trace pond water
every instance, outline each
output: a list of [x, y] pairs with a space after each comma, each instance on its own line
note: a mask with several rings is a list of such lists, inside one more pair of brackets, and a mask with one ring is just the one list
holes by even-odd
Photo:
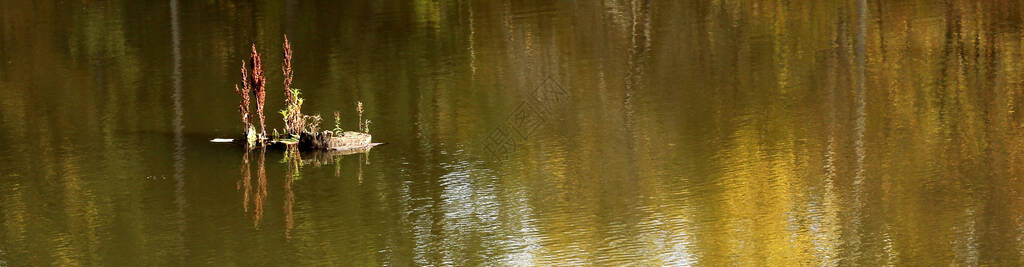
[[[1015, 1], [457, 1], [176, 1], [148, 3], [133, 1], [14, 1], [0, 1], [0, 265], [460, 265], [772, 265], [811, 264], [1016, 265], [1024, 263], [1024, 114], [1015, 111], [1024, 107], [1024, 5]], [[361, 101], [375, 141], [388, 143], [364, 154], [338, 156], [273, 149], [248, 151], [236, 145], [208, 142], [215, 137], [236, 137], [242, 130], [233, 88], [252, 42], [263, 55], [268, 82], [267, 127], [282, 129], [281, 44], [286, 33], [294, 50], [295, 87], [303, 89], [304, 113], [324, 115], [323, 127], [334, 128], [333, 112], [340, 112], [342, 129], [358, 129], [355, 102]]]

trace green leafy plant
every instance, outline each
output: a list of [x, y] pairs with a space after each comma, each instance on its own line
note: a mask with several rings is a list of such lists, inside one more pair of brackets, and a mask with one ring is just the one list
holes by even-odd
[[334, 127], [332, 130], [334, 133], [340, 135], [340, 134], [345, 131], [341, 128], [341, 124], [340, 113], [336, 111], [333, 115], [334, 115]]
[[306, 124], [305, 117], [301, 112], [301, 106], [305, 101], [300, 97], [301, 93], [300, 89], [295, 88], [290, 90], [289, 95], [294, 99], [286, 102], [286, 108], [278, 112], [283, 116], [285, 127], [285, 134], [297, 136], [302, 132]]

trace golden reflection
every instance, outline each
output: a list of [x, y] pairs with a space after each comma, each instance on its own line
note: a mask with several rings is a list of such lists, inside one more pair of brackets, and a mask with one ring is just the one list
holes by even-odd
[[[826, 113], [827, 133], [824, 158], [824, 178], [822, 183], [820, 201], [817, 214], [818, 219], [813, 223], [818, 230], [813, 232], [814, 238], [813, 242], [816, 262], [829, 266], [836, 266], [839, 262], [840, 225], [839, 202], [836, 184], [839, 177], [838, 158], [838, 137], [839, 125], [837, 111], [838, 107], [838, 93], [840, 80], [839, 69], [839, 56], [841, 52], [839, 45], [842, 40], [841, 35], [837, 29], [832, 38], [834, 48], [829, 50], [826, 66], [825, 90], [826, 96], [825, 107]], [[839, 29], [840, 25], [836, 23], [835, 28]]]
[[[1014, 1], [702, 1], [446, 2], [382, 3], [337, 10], [371, 9], [342, 17], [311, 4], [291, 3], [285, 16], [275, 3], [178, 3], [172, 0], [170, 21], [140, 19], [120, 2], [69, 2], [67, 7], [44, 1], [0, 2], [0, 141], [9, 153], [2, 183], [3, 255], [19, 265], [102, 265], [110, 252], [136, 247], [156, 257], [169, 247], [178, 255], [231, 254], [220, 249], [236, 242], [229, 235], [209, 234], [206, 212], [220, 208], [203, 189], [219, 174], [202, 169], [217, 153], [198, 153], [184, 165], [189, 133], [205, 133], [224, 126], [194, 99], [218, 99], [204, 88], [218, 83], [224, 68], [193, 57], [210, 54], [213, 63], [232, 57], [233, 46], [278, 30], [280, 19], [316, 14], [287, 28], [308, 28], [324, 42], [310, 42], [308, 68], [327, 90], [310, 93], [341, 102], [356, 97], [374, 98], [395, 125], [381, 128], [395, 137], [401, 159], [369, 166], [369, 154], [360, 155], [351, 169], [342, 169], [342, 155], [286, 150], [283, 175], [266, 174], [266, 151], [244, 151], [234, 194], [241, 191], [243, 218], [257, 229], [282, 226], [285, 239], [331, 249], [285, 251], [309, 258], [343, 259], [348, 236], [360, 237], [370, 265], [421, 263], [468, 263], [490, 257], [538, 265], [694, 264], [699, 265], [1019, 265], [1024, 262], [1024, 152], [1022, 4]], [[502, 119], [503, 106], [513, 105], [547, 72], [573, 92], [563, 114], [552, 115], [553, 125], [521, 145], [513, 162], [456, 165], [476, 159], [453, 151]], [[303, 193], [306, 188], [327, 184], [308, 166], [334, 165], [334, 177], [355, 177], [358, 186], [333, 186], [353, 205], [334, 205]], [[206, 7], [227, 19], [196, 22], [186, 16]], [[354, 228], [352, 235], [319, 236], [339, 228]], [[133, 179], [167, 174], [169, 183]], [[281, 181], [281, 198], [267, 195]], [[303, 214], [307, 204], [321, 213]], [[147, 164], [171, 156], [167, 164]], [[225, 237], [225, 244], [203, 241]], [[227, 205], [237, 210], [237, 197]]]
[[[855, 101], [854, 150], [855, 158], [853, 183], [850, 224], [849, 245], [854, 248], [862, 247], [863, 238], [864, 214], [866, 169], [865, 164], [866, 155], [865, 140], [865, 133], [867, 120], [866, 107], [866, 81], [865, 74], [866, 52], [866, 29], [867, 11], [866, 0], [857, 0], [856, 13], [856, 30], [854, 44], [855, 67], [854, 71]], [[850, 262], [861, 262], [861, 249], [853, 249], [846, 260]]]

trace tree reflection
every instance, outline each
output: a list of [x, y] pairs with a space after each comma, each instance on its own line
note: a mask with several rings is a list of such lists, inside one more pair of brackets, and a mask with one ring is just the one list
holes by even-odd
[[[111, 257], [107, 250], [160, 256], [180, 239], [184, 245], [174, 256], [223, 255], [222, 244], [206, 241], [226, 235], [205, 233], [209, 214], [226, 204], [234, 212], [241, 197], [245, 230], [281, 227], [287, 240], [320, 243], [330, 255], [301, 251], [325, 259], [343, 258], [353, 235], [365, 262], [397, 264], [470, 264], [488, 257], [536, 265], [576, 263], [600, 265], [647, 259], [651, 265], [735, 263], [752, 265], [817, 264], [1013, 265], [1024, 260], [1024, 112], [1024, 75], [1021, 3], [1013, 1], [627, 1], [511, 1], [311, 2], [244, 2], [215, 1], [144, 5], [129, 1], [3, 1], [0, 17], [0, 143], [5, 145], [0, 183], [4, 256], [24, 265], [95, 264]], [[367, 166], [368, 154], [344, 164], [340, 155], [286, 151], [284, 165], [275, 164], [278, 154], [261, 150], [242, 152], [241, 168], [203, 166], [218, 162], [218, 154], [190, 144], [189, 134], [221, 131], [229, 120], [223, 107], [231, 105], [215, 90], [201, 90], [234, 78], [237, 45], [250, 42], [279, 43], [280, 27], [301, 31], [297, 68], [311, 72], [306, 83], [324, 87], [310, 96], [341, 102], [363, 97], [389, 118], [381, 130], [395, 137], [399, 160]], [[489, 129], [546, 73], [572, 90], [573, 98], [551, 128], [522, 146], [521, 153], [507, 163], [483, 163], [463, 144]], [[355, 187], [328, 181], [309, 167], [332, 165], [338, 181], [360, 181]], [[210, 201], [223, 193], [203, 191], [225, 174], [229, 201]], [[309, 188], [328, 188], [346, 193], [323, 196], [303, 193]], [[347, 237], [316, 236], [339, 228], [352, 229]], [[166, 175], [170, 183], [135, 178]], [[254, 235], [226, 238], [225, 245]], [[237, 174], [236, 193], [229, 185]]]

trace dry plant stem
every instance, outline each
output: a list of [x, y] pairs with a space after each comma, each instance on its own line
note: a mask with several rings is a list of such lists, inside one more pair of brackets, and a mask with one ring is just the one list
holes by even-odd
[[[283, 115], [285, 124], [285, 135], [279, 135], [275, 128], [273, 137], [267, 135], [265, 112], [266, 88], [266, 77], [262, 66], [261, 57], [252, 43], [249, 62], [242, 61], [240, 70], [242, 77], [242, 85], [235, 85], [235, 92], [240, 96], [239, 109], [242, 119], [248, 147], [259, 147], [264, 148], [268, 145], [278, 143], [293, 144], [297, 143], [320, 149], [340, 149], [371, 146], [369, 133], [370, 121], [362, 119], [363, 103], [357, 101], [358, 124], [360, 129], [364, 133], [352, 132], [343, 132], [340, 127], [340, 114], [335, 112], [335, 128], [331, 131], [320, 131], [319, 126], [322, 120], [319, 115], [310, 116], [301, 114], [301, 107], [303, 100], [300, 96], [300, 90], [292, 87], [294, 73], [291, 62], [293, 54], [289, 40], [284, 35], [282, 68], [285, 93], [285, 109], [281, 111]], [[254, 126], [254, 120], [250, 106], [250, 91], [256, 98], [256, 112], [259, 116], [259, 133]], [[257, 204], [256, 214], [257, 222], [262, 212], [261, 206]], [[253, 203], [261, 203], [261, 194], [257, 193]], [[263, 173], [257, 173], [258, 181], [262, 180]], [[263, 157], [259, 159], [262, 166]]]
[[248, 82], [246, 73], [247, 73], [244, 60], [241, 65], [242, 82], [242, 86], [240, 88], [237, 84], [235, 87], [235, 92], [241, 97], [238, 108], [242, 119], [243, 125], [243, 133], [248, 134], [248, 130], [252, 127], [249, 117], [250, 95], [251, 88]]
[[293, 73], [291, 63], [292, 53], [290, 45], [286, 35], [284, 36], [283, 53], [283, 60], [282, 69], [284, 76], [283, 80], [286, 98], [286, 99], [291, 100], [292, 94], [290, 91], [293, 78]]
[[306, 116], [304, 114], [303, 118], [304, 124], [305, 129], [309, 132], [314, 133], [319, 132], [319, 125], [321, 121], [322, 120], [320, 115]]
[[360, 131], [366, 132], [362, 118], [363, 109], [363, 105], [361, 101], [360, 100], [357, 104], [358, 122]]
[[252, 89], [256, 96], [257, 112], [260, 119], [260, 138], [261, 140], [266, 137], [266, 132], [264, 111], [265, 95], [265, 78], [259, 54], [256, 49], [255, 44], [251, 45], [251, 55], [250, 62], [252, 69], [252, 75], [251, 79]]
[[294, 75], [291, 62], [292, 56], [291, 46], [285, 34], [283, 48], [283, 59], [282, 70], [284, 79], [285, 107], [284, 113], [285, 131], [288, 134], [297, 136], [302, 132], [305, 122], [304, 118], [301, 112], [301, 103], [296, 91], [291, 88]]
[[340, 125], [340, 113], [336, 111], [332, 114], [334, 115], [335, 126], [332, 130], [339, 133], [343, 130], [342, 129]]

